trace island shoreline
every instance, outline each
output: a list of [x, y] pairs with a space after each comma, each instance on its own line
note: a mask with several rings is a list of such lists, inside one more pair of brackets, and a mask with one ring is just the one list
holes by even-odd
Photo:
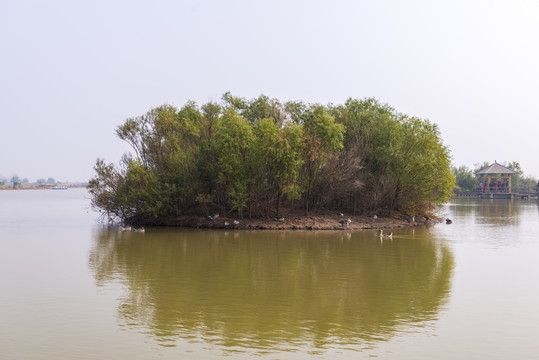
[[[430, 217], [426, 220], [423, 216], [419, 221], [389, 217], [347, 216], [342, 217], [338, 216], [326, 216], [322, 215], [286, 217], [280, 221], [275, 219], [241, 219], [230, 217], [218, 217], [215, 219], [193, 215], [155, 219], [152, 221], [144, 221], [137, 225], [165, 227], [172, 227], [206, 229], [255, 230], [358, 230], [391, 229], [395, 229], [429, 225], [433, 225], [443, 221], [438, 217]], [[339, 223], [349, 219], [352, 221], [345, 227]], [[238, 223], [234, 224], [235, 219]]]

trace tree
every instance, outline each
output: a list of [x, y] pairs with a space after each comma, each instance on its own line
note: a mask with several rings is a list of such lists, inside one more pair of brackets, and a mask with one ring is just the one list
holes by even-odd
[[[111, 221], [118, 219], [125, 221], [135, 215], [135, 210], [131, 205], [126, 203], [124, 194], [126, 190], [125, 183], [125, 169], [121, 170], [115, 167], [112, 163], [106, 164], [103, 159], [97, 159], [94, 169], [96, 173], [94, 177], [89, 182], [88, 188], [91, 196], [91, 203], [94, 208], [98, 209], [101, 214], [102, 218]], [[125, 165], [125, 161], [122, 163]]]
[[252, 195], [252, 202], [262, 201], [265, 205], [262, 213], [267, 217], [271, 211], [273, 203], [275, 204], [274, 215], [280, 215], [280, 208], [283, 197], [291, 201], [300, 198], [301, 188], [298, 182], [299, 174], [302, 163], [302, 128], [296, 124], [287, 124], [282, 128], [272, 119], [267, 118], [258, 120], [253, 130], [256, 137], [253, 153], [253, 173], [255, 177], [255, 190]]
[[434, 205], [445, 202], [451, 196], [454, 180], [449, 170], [450, 154], [449, 149], [442, 143], [437, 126], [431, 122], [397, 113], [389, 105], [380, 103], [374, 99], [357, 100], [349, 98], [344, 105], [331, 107], [330, 112], [336, 117], [337, 121], [345, 125], [344, 149], [353, 149], [362, 156], [362, 182], [364, 186], [354, 194], [354, 210], [358, 205], [362, 211], [391, 213], [398, 211], [413, 214], [419, 211], [423, 211]]
[[403, 139], [401, 147], [395, 156], [396, 164], [396, 171], [394, 176], [396, 180], [394, 199], [390, 212], [396, 209], [403, 210], [407, 213], [413, 214], [422, 209], [428, 209], [429, 204], [438, 205], [448, 201], [452, 195], [455, 180], [450, 170], [450, 156], [449, 149], [442, 143], [437, 125], [427, 120], [404, 116], [400, 119], [403, 129]]
[[453, 167], [452, 172], [455, 177], [457, 187], [459, 191], [474, 191], [478, 186], [477, 179], [474, 175], [474, 171], [469, 168], [465, 166], [461, 166], [459, 167]]
[[320, 205], [322, 196], [335, 181], [336, 171], [335, 167], [329, 165], [336, 162], [340, 151], [343, 147], [343, 139], [344, 127], [342, 124], [336, 123], [334, 117], [330, 115], [324, 107], [319, 105], [314, 105], [301, 116], [304, 130], [304, 141], [305, 147], [303, 157], [302, 180], [302, 185], [304, 193], [304, 205], [305, 215], [309, 212], [311, 204]]
[[515, 161], [513, 161], [508, 164], [505, 164], [506, 167], [516, 172], [515, 173], [511, 175], [511, 180], [512, 188], [517, 190], [520, 186], [523, 179], [524, 172], [523, 171], [519, 163]]
[[227, 91], [222, 97], [223, 101], [230, 107], [237, 111], [242, 117], [246, 118], [248, 122], [253, 123], [260, 119], [269, 118], [273, 119], [275, 122], [281, 126], [285, 121], [287, 117], [287, 113], [286, 109], [279, 100], [270, 98], [264, 95], [260, 95], [259, 97], [249, 101], [245, 99], [233, 96]]
[[534, 192], [536, 189], [538, 183], [536, 178], [528, 176], [525, 176], [520, 164], [516, 161], [512, 161], [506, 166], [517, 173], [511, 175], [512, 189], [517, 192], [526, 193]]
[[252, 128], [248, 123], [246, 119], [241, 117], [232, 108], [226, 109], [217, 126], [215, 136], [215, 150], [218, 167], [218, 182], [224, 187], [223, 191], [228, 201], [228, 207], [232, 210], [237, 210], [241, 217], [242, 211], [247, 205], [249, 194], [249, 189], [252, 183], [251, 173], [248, 165], [251, 161], [250, 158], [253, 150], [254, 136]]
[[101, 210], [105, 218], [118, 218], [125, 222], [151, 224], [166, 218], [187, 214], [208, 214], [212, 208], [227, 212], [237, 212], [240, 217], [247, 208], [250, 216], [281, 216], [283, 207], [292, 211], [302, 209], [305, 214], [322, 209], [332, 209], [363, 212], [412, 214], [428, 211], [434, 206], [447, 200], [453, 189], [455, 179], [449, 167], [450, 156], [448, 148], [443, 144], [437, 126], [429, 121], [397, 113], [393, 108], [374, 99], [348, 99], [344, 105], [329, 105], [309, 104], [299, 101], [283, 103], [263, 95], [248, 101], [225, 92], [221, 103], [208, 102], [199, 108], [194, 102], [187, 102], [180, 110], [168, 104], [155, 108], [141, 116], [129, 118], [116, 129], [116, 135], [131, 145], [133, 152], [124, 156], [117, 167], [98, 158], [95, 167], [95, 175], [89, 185], [93, 206]]

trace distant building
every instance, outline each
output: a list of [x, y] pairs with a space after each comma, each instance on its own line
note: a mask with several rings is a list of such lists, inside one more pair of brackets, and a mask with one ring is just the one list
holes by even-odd
[[478, 177], [479, 176], [481, 187], [480, 191], [484, 193], [502, 193], [511, 194], [511, 175], [516, 173], [516, 172], [506, 167], [499, 164], [495, 161], [496, 162], [483, 169], [477, 172]]

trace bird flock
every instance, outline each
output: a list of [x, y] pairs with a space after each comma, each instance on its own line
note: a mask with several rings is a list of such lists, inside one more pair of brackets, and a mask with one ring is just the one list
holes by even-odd
[[122, 231], [131, 231], [143, 233], [145, 232], [145, 228], [143, 227], [139, 228], [135, 228], [131, 226], [121, 226], [120, 229]]
[[[132, 231], [142, 233], [146, 232], [144, 227], [137, 228], [127, 225], [125, 226], [120, 226], [120, 231]], [[348, 227], [352, 222], [352, 220], [348, 218], [348, 219], [339, 221], [338, 224], [344, 229], [348, 229]], [[235, 219], [231, 222], [227, 220], [222, 223], [226, 229], [232, 225], [235, 227], [241, 223]], [[381, 239], [386, 238], [392, 238], [393, 233], [384, 233], [382, 229], [379, 229], [379, 236]], [[219, 214], [215, 213], [207, 216], [207, 219], [214, 222], [219, 218]], [[280, 222], [284, 222], [285, 218], [281, 216], [277, 216], [273, 218], [273, 221]], [[415, 217], [413, 216], [405, 221], [411, 226], [415, 221]], [[427, 224], [431, 219], [426, 216], [422, 218]], [[452, 220], [449, 218], [445, 219], [446, 224], [452, 224]], [[341, 212], [336, 214], [338, 217], [343, 218], [344, 214]], [[378, 216], [374, 215], [369, 216], [369, 217], [376, 220]]]

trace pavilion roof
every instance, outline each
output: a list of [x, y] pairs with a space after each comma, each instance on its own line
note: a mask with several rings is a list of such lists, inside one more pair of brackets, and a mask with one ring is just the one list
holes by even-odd
[[506, 167], [499, 164], [495, 161], [496, 162], [483, 169], [477, 172], [478, 175], [500, 174], [515, 174], [516, 172]]

